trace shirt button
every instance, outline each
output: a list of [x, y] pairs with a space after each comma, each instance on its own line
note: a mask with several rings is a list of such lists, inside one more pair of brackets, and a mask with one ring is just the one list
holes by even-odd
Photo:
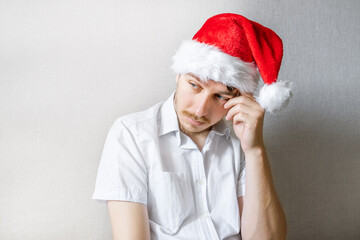
[[206, 182], [202, 179], [201, 179], [197, 181], [199, 182], [198, 183], [201, 185], [202, 185]]
[[202, 217], [204, 219], [208, 218], [209, 216], [209, 214], [203, 214]]

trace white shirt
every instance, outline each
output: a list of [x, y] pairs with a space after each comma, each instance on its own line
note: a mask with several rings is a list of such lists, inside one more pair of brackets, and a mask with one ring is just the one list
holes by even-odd
[[142, 112], [135, 113], [118, 118], [111, 127], [107, 136], [99, 166], [93, 198], [102, 202], [106, 200], [121, 200], [141, 203], [147, 206], [152, 240], [184, 239], [195, 240], [224, 240], [241, 239], [240, 233], [240, 219], [237, 198], [245, 194], [245, 167], [244, 156], [240, 146], [240, 142], [226, 122], [222, 120], [213, 126], [201, 152], [190, 138], [179, 130], [178, 121], [173, 102], [174, 92], [166, 101], [158, 104]]

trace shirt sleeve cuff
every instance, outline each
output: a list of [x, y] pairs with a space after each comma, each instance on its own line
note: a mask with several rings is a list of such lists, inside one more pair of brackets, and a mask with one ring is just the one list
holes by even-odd
[[241, 197], [245, 195], [245, 183], [243, 184], [239, 184], [240, 187], [237, 189], [237, 197]]
[[145, 191], [137, 189], [131, 189], [133, 190], [126, 189], [122, 189], [118, 188], [114, 189], [104, 188], [96, 188], [92, 198], [94, 200], [101, 203], [107, 203], [107, 200], [117, 200], [135, 202], [141, 203], [145, 205], [147, 205], [147, 194]]

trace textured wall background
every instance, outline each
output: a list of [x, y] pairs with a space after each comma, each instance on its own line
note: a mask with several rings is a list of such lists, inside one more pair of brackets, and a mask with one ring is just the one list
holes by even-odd
[[114, 120], [121, 115], [144, 109], [168, 97], [175, 87], [174, 75], [170, 71], [171, 57], [184, 39], [190, 39], [208, 17], [221, 12], [236, 12], [274, 29], [284, 40], [284, 58], [279, 78], [292, 80], [296, 86], [293, 99], [287, 108], [278, 114], [266, 116], [265, 137], [277, 190], [286, 212], [289, 228], [288, 240], [317, 239], [360, 239], [360, 103], [359, 96], [360, 2], [356, 0], [339, 1], [331, 0], [303, 1], [276, 0], [222, 1], [215, 0], [187, 1], [63, 0], [44, 1], [1, 0], [0, 5], [0, 240], [33, 239], [76, 239], [80, 240], [111, 239], [111, 229], [106, 206], [92, 201], [96, 173], [107, 131]]

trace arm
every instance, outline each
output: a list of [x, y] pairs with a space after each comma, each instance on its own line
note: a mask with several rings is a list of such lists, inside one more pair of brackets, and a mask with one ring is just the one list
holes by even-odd
[[150, 240], [150, 230], [149, 225], [148, 214], [146, 206], [140, 203], [123, 201], [108, 201], [108, 205], [109, 213], [111, 221], [113, 237], [114, 240]]
[[266, 153], [259, 149], [259, 150], [247, 155], [246, 166], [246, 192], [245, 196], [238, 199], [239, 203], [241, 218], [241, 230], [243, 239], [275, 239], [277, 240], [286, 239], [286, 222], [284, 213], [276, 194], [272, 179], [269, 165], [266, 157]]
[[244, 240], [251, 239], [272, 239], [281, 240], [286, 238], [286, 221], [284, 213], [276, 194], [271, 174], [270, 166], [268, 161], [262, 136], [263, 121], [265, 112], [250, 94], [243, 94], [243, 96], [237, 97], [230, 100], [223, 106], [230, 109], [225, 119], [232, 120], [236, 136], [240, 139], [242, 148], [245, 155], [246, 169], [245, 177], [246, 193], [244, 197], [238, 198], [239, 207], [241, 219], [241, 233]]

